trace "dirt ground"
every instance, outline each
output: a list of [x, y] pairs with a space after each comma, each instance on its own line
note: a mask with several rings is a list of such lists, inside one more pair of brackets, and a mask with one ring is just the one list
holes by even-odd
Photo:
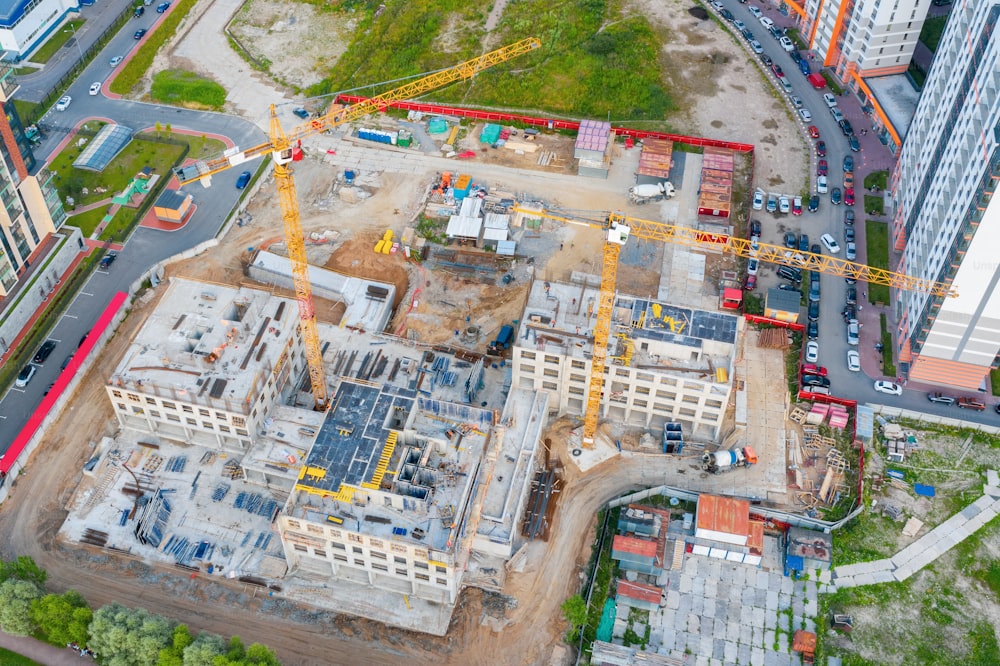
[[[194, 629], [264, 640], [287, 664], [371, 663], [546, 664], [567, 629], [558, 606], [580, 587], [579, 574], [593, 536], [597, 509], [612, 496], [639, 484], [646, 472], [639, 460], [618, 460], [599, 466], [579, 479], [568, 464], [551, 539], [523, 573], [511, 573], [505, 591], [517, 604], [507, 612], [508, 626], [498, 633], [479, 622], [494, 599], [478, 590], [465, 590], [447, 637], [440, 639], [394, 630], [379, 624], [300, 608], [281, 600], [258, 599], [241, 586], [203, 580], [104, 553], [90, 553], [53, 541], [67, 501], [94, 442], [117, 427], [102, 385], [153, 303], [138, 305], [107, 348], [34, 458], [0, 512], [1, 555], [31, 555], [48, 572], [51, 590], [78, 589], [95, 607], [114, 600], [183, 620]], [[374, 255], [374, 242], [386, 228], [400, 229], [415, 218], [425, 182], [417, 178], [379, 173], [378, 182], [365, 185], [374, 195], [350, 206], [339, 200], [331, 170], [310, 168], [304, 163], [295, 168], [303, 230], [332, 239], [326, 266], [352, 274], [378, 277], [398, 285], [401, 314], [415, 301], [413, 313], [396, 315], [394, 330], [410, 329], [423, 341], [452, 337], [470, 316], [468, 302], [491, 302], [491, 316], [510, 320], [520, 313], [523, 286], [498, 290], [460, 276], [430, 281], [419, 265], [405, 263], [400, 255]], [[776, 104], [746, 55], [713, 22], [694, 19], [687, 12], [691, 2], [632, 0], [627, 10], [643, 13], [676, 40], [663, 49], [671, 82], [688, 105], [674, 124], [685, 132], [758, 144], [757, 175], [773, 183], [794, 183], [804, 175], [805, 152], [787, 112]], [[217, 80], [246, 99], [272, 99], [284, 85], [309, 85], [344, 50], [350, 21], [329, 24], [330, 15], [296, 3], [254, 0], [237, 22], [237, 33], [253, 41], [262, 56], [281, 65], [282, 81], [269, 83], [247, 73], [237, 60], [213, 57], [213, 51], [227, 50], [215, 3], [203, 5], [204, 20], [219, 21], [219, 29], [210, 40], [200, 31], [197, 44], [186, 43], [183, 62], [172, 61], [172, 52], [189, 32], [184, 31], [157, 63], [158, 69], [198, 61]], [[279, 243], [283, 235], [274, 189], [267, 180], [249, 207], [252, 223], [232, 230], [219, 248], [201, 257], [171, 265], [167, 273], [229, 283], [244, 281], [241, 264], [249, 249]], [[565, 243], [535, 277], [560, 280], [576, 269], [599, 273], [603, 235], [594, 229], [558, 232]], [[622, 266], [621, 284], [648, 282], [650, 270]], [[583, 192], [579, 208], [604, 209], [612, 207]], [[558, 421], [545, 436], [560, 441], [567, 438], [568, 424]], [[482, 162], [503, 164], [505, 151], [488, 151]], [[554, 170], [573, 167], [561, 149]], [[531, 187], [529, 172], [517, 191]], [[226, 108], [243, 113], [246, 107], [235, 103]]]

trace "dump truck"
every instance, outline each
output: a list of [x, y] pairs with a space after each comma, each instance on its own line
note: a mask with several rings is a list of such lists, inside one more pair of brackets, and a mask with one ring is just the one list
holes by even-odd
[[657, 184], [653, 184], [637, 185], [630, 188], [628, 194], [630, 203], [639, 205], [671, 198], [675, 195], [675, 189], [670, 182], [665, 181]]
[[748, 467], [759, 462], [754, 450], [750, 447], [743, 447], [726, 450], [704, 453], [702, 460], [704, 470], [716, 474], [732, 470], [738, 467]]
[[500, 330], [495, 340], [489, 344], [487, 353], [491, 355], [502, 355], [504, 351], [509, 348], [514, 336], [514, 328], [510, 325], [504, 325]]

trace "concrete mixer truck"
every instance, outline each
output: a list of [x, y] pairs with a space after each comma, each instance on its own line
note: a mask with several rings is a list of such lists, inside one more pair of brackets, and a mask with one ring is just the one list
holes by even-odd
[[739, 467], [748, 467], [758, 462], [757, 455], [751, 446], [713, 452], [706, 452], [703, 456], [703, 469], [714, 474], [730, 471]]
[[671, 198], [675, 195], [675, 187], [669, 182], [665, 181], [655, 184], [647, 184], [634, 186], [629, 189], [628, 196], [630, 203], [639, 205]]

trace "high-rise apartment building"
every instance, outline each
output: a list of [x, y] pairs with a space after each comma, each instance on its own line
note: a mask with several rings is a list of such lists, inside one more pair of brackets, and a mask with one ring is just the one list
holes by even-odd
[[1000, 179], [1000, 21], [1000, 0], [965, 0], [954, 5], [904, 143], [892, 183], [894, 218], [892, 228], [894, 247], [904, 255], [898, 270], [920, 277], [952, 283], [959, 296], [944, 299], [917, 292], [897, 292], [894, 303], [899, 322], [897, 343], [901, 367], [910, 379], [974, 390], [988, 384], [988, 372], [996, 365], [1000, 343], [1000, 201], [992, 200]]
[[0, 299], [8, 294], [30, 265], [33, 256], [44, 253], [45, 240], [64, 223], [67, 217], [53, 182], [53, 174], [45, 169], [31, 176], [30, 171], [35, 165], [33, 154], [11, 100], [17, 86], [12, 67], [0, 63], [0, 99], [4, 112], [0, 120], [0, 208]]

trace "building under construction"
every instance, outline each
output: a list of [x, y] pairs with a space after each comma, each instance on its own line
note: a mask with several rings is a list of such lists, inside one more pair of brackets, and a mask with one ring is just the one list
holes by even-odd
[[[659, 430], [669, 421], [681, 423], [692, 436], [713, 440], [718, 437], [730, 396], [738, 336], [743, 326], [741, 318], [728, 314], [672, 305], [618, 293], [614, 301], [604, 394], [601, 403], [601, 417], [618, 423]], [[515, 388], [549, 391], [552, 411], [582, 415], [587, 405], [593, 340], [600, 290], [595, 276], [578, 275], [573, 283], [535, 281], [532, 285], [512, 353]]]
[[[509, 367], [494, 367], [478, 355], [419, 344], [350, 327], [319, 326], [331, 398], [327, 412], [314, 412], [307, 395], [309, 380], [294, 302], [262, 291], [172, 278], [157, 308], [144, 323], [106, 387], [124, 430], [88, 463], [95, 488], [78, 494], [80, 511], [66, 535], [92, 545], [111, 544], [188, 567], [252, 576], [279, 583], [293, 597], [297, 582], [310, 586], [321, 580], [327, 594], [302, 594], [314, 604], [424, 631], [445, 633], [452, 607], [464, 585], [501, 590], [507, 563], [522, 538], [520, 524], [536, 467], [536, 451], [549, 409], [547, 392], [511, 389]], [[392, 620], [402, 601], [405, 594], [407, 608], [423, 601], [435, 610], [435, 621], [417, 622], [418, 612], [398, 624]], [[136, 499], [132, 511], [113, 504], [118, 492]]]

